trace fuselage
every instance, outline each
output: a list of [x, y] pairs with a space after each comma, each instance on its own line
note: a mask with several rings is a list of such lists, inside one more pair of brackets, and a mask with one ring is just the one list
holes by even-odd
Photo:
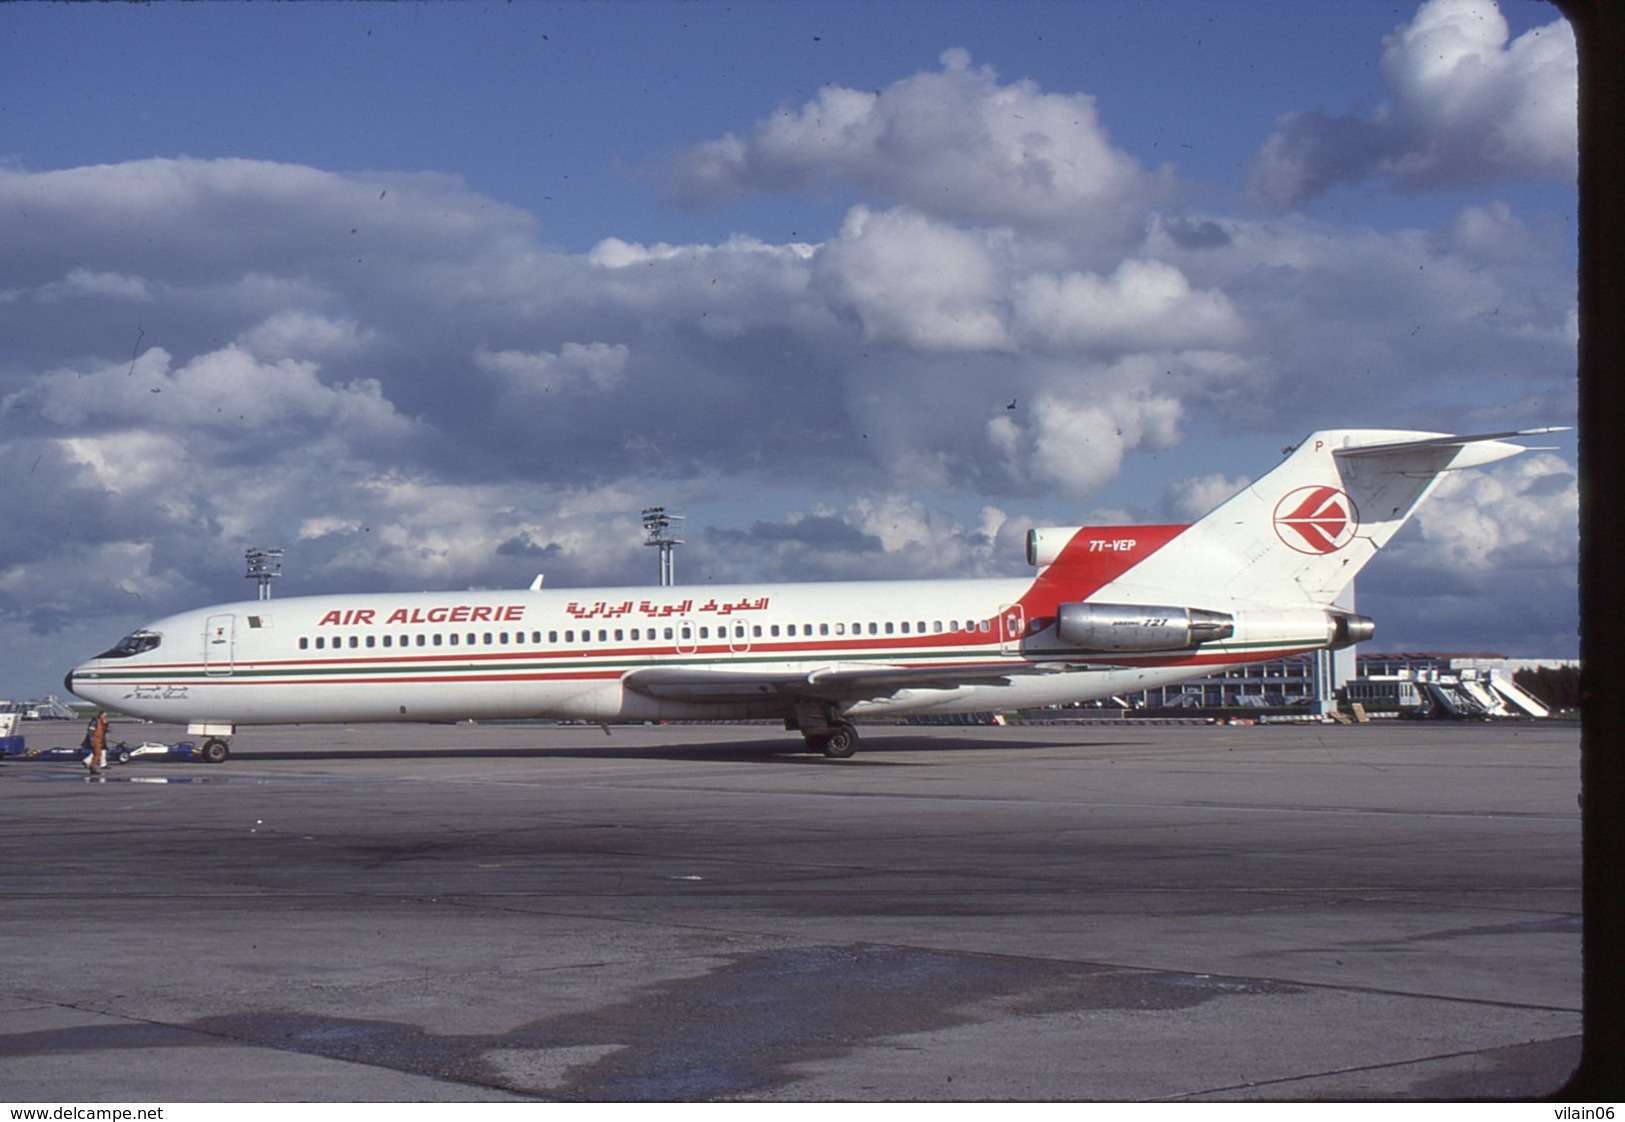
[[[764, 687], [756, 697], [652, 696], [627, 684], [640, 670], [770, 677], [872, 668], [939, 669], [966, 684], [893, 689], [840, 700], [838, 712], [851, 717], [930, 711], [963, 712], [1088, 700], [1177, 680], [1226, 664], [1263, 659], [1327, 644], [1327, 616], [1323, 610], [1236, 609], [1234, 636], [1193, 649], [1125, 654], [1083, 653], [1057, 634], [1056, 615], [1063, 592], [1032, 579], [794, 584], [318, 596], [222, 604], [157, 620], [69, 674], [71, 691], [104, 707], [155, 720], [229, 724], [545, 717], [601, 721], [789, 716], [784, 697]], [[996, 684], [984, 679], [1009, 670]]]

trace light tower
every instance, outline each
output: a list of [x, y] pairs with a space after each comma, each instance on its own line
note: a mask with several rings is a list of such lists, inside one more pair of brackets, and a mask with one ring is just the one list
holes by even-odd
[[682, 515], [667, 511], [664, 507], [653, 507], [642, 510], [642, 523], [647, 534], [645, 545], [659, 548], [660, 561], [660, 586], [665, 587], [674, 585], [674, 557], [675, 547], [683, 543], [681, 539], [674, 537], [670, 532], [673, 523], [683, 519]]
[[270, 590], [271, 582], [281, 575], [281, 558], [284, 551], [280, 548], [267, 549], [251, 548], [245, 551], [247, 565], [246, 578], [258, 580], [258, 600], [265, 601], [271, 599]]

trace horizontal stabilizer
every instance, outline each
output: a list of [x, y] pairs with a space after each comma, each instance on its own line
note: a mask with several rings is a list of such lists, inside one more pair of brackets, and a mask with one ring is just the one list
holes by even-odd
[[[1472, 435], [1448, 435], [1353, 446], [1333, 449], [1333, 454], [1343, 458], [1375, 455], [1404, 450], [1432, 447], [1460, 447], [1472, 444], [1500, 441], [1508, 438], [1541, 435], [1557, 432], [1570, 431], [1566, 425], [1522, 430], [1513, 430], [1493, 433]], [[1525, 446], [1513, 446], [1518, 451], [1533, 450]]]

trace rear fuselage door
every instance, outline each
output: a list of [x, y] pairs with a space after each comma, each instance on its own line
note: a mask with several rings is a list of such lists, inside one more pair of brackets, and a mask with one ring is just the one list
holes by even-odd
[[999, 634], [1000, 654], [1007, 656], [1019, 656], [1025, 631], [1025, 610], [1023, 604], [1005, 604], [1000, 610], [997, 625]]

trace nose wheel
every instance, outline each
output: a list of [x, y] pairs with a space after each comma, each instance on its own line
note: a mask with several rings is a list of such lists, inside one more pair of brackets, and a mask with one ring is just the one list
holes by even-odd
[[226, 740], [214, 736], [204, 742], [201, 752], [203, 761], [212, 764], [224, 763], [229, 758], [229, 746]]

